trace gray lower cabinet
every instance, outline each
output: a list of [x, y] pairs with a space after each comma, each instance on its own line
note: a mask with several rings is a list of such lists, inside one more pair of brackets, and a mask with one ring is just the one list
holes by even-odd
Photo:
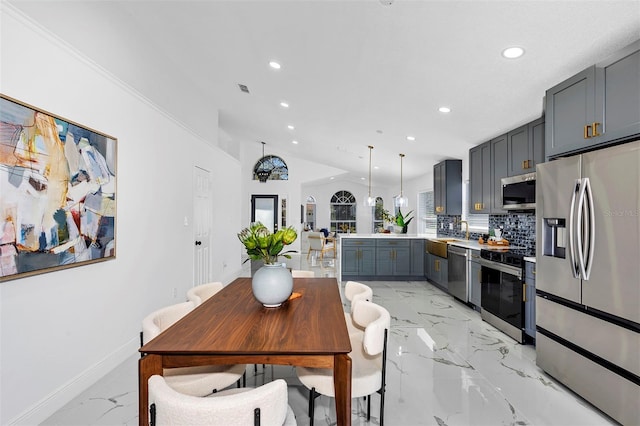
[[640, 134], [640, 40], [599, 62], [546, 91], [545, 151], [547, 158], [554, 158], [559, 156], [634, 138]]
[[535, 339], [536, 335], [536, 320], [535, 301], [536, 297], [535, 282], [535, 271], [536, 263], [532, 262], [525, 262], [525, 334]]
[[343, 279], [352, 280], [365, 280], [384, 279], [388, 280], [401, 279], [424, 279], [425, 275], [424, 259], [425, 245], [425, 239], [415, 239], [383, 237], [379, 238], [342, 238], [341, 243], [341, 274]]
[[448, 259], [444, 258], [428, 253], [427, 257], [428, 259], [428, 280], [436, 284], [445, 290], [448, 290]]
[[424, 276], [424, 272], [425, 268], [424, 263], [424, 255], [426, 251], [426, 245], [425, 240], [419, 239], [411, 240], [411, 258], [410, 275], [415, 276]]
[[469, 300], [474, 306], [477, 311], [481, 311], [481, 266], [479, 262], [480, 254], [480, 250], [471, 250], [471, 258], [469, 262], [469, 269], [468, 274], [470, 282], [470, 296]]
[[376, 250], [376, 276], [393, 276], [397, 275], [408, 276], [411, 272], [411, 242], [408, 240], [390, 240], [388, 241], [378, 240]]
[[343, 239], [341, 242], [342, 246], [341, 250], [342, 254], [341, 259], [341, 265], [342, 275], [346, 277], [351, 276], [375, 275], [376, 265], [376, 244], [374, 239]]

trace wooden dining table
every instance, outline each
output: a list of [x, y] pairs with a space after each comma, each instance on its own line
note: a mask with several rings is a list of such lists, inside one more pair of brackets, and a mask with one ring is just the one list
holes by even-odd
[[139, 425], [148, 426], [148, 379], [155, 374], [162, 375], [165, 368], [218, 364], [267, 364], [300, 366], [333, 369], [337, 425], [351, 425], [351, 359], [348, 355], [351, 349], [338, 283], [335, 278], [295, 278], [293, 292], [300, 297], [291, 298], [278, 308], [266, 308], [254, 298], [251, 287], [251, 278], [238, 278], [232, 282], [155, 338], [139, 349], [143, 355], [139, 362]]

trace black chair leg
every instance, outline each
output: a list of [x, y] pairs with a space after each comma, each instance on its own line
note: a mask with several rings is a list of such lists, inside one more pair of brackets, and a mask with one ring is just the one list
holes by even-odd
[[370, 395], [366, 397], [367, 401], [367, 422], [371, 421], [370, 420], [370, 415], [371, 401], [371, 397]]
[[314, 413], [315, 399], [317, 396], [315, 391], [315, 387], [310, 390], [309, 397], [309, 405], [308, 410], [310, 421], [310, 426], [313, 426], [314, 422]]

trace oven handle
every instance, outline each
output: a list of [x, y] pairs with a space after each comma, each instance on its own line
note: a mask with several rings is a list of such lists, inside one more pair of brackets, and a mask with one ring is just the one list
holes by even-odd
[[522, 270], [518, 268], [511, 266], [495, 262], [484, 260], [486, 259], [480, 258], [479, 262], [481, 266], [500, 271], [501, 272], [516, 276], [520, 281], [522, 278]]

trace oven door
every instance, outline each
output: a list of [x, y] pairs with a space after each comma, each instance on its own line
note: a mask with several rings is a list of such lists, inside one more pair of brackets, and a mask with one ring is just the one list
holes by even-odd
[[522, 270], [514, 267], [481, 259], [481, 296], [482, 318], [503, 331], [519, 342], [523, 342], [524, 313]]

